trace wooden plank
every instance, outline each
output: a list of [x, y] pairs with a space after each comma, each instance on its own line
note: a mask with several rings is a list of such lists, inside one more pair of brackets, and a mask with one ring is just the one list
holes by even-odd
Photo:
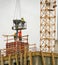
[[43, 65], [47, 65], [45, 63], [44, 55], [43, 57], [43, 52], [41, 52], [42, 61]]
[[20, 65], [22, 65], [23, 61], [22, 57], [23, 59], [22, 54], [22, 53], [20, 51]]
[[3, 55], [1, 55], [1, 65], [4, 65], [3, 59]]
[[24, 50], [24, 65], [27, 65], [27, 53], [26, 49], [27, 51], [26, 47]]
[[30, 50], [29, 54], [30, 60], [30, 65], [32, 65], [32, 52]]
[[9, 54], [9, 65], [12, 65], [11, 60], [11, 54]]
[[15, 55], [16, 59], [16, 65], [20, 65], [18, 63], [18, 54]]
[[55, 65], [55, 60], [53, 52], [52, 55], [52, 65]]

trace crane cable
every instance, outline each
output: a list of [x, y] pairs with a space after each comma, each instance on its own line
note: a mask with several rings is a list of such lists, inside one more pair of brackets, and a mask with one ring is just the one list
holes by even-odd
[[[20, 0], [15, 0], [15, 10], [14, 10], [14, 16], [13, 19], [16, 17], [15, 14], [17, 11], [18, 13], [17, 16], [19, 15], [19, 18], [21, 18], [21, 3]], [[16, 18], [16, 19], [18, 19]], [[19, 12], [18, 11], [19, 11]]]

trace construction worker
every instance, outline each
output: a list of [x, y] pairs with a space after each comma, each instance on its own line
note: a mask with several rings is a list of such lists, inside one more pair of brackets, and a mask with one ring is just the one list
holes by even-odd
[[24, 27], [24, 22], [25, 24], [24, 18], [21, 18], [22, 27]]
[[21, 29], [18, 33], [19, 41], [22, 41], [22, 32]]
[[16, 33], [14, 33], [14, 39], [16, 42]]

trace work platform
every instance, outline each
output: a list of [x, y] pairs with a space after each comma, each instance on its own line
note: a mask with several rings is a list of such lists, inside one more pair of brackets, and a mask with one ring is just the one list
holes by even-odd
[[6, 56], [1, 55], [0, 58], [0, 65], [58, 65], [58, 53], [54, 53], [42, 52], [39, 51], [33, 52], [32, 51], [26, 52], [26, 50], [24, 54], [20, 53], [12, 54], [14, 55], [8, 54], [10, 55]]

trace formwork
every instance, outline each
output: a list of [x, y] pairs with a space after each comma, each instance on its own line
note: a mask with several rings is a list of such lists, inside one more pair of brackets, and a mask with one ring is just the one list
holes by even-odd
[[34, 52], [31, 51], [27, 52], [25, 50], [24, 54], [20, 53], [17, 53], [12, 55], [10, 54], [5, 56], [3, 55], [0, 56], [0, 65], [58, 65], [58, 53], [55, 53], [51, 52], [53, 53], [42, 52], [38, 51]]

